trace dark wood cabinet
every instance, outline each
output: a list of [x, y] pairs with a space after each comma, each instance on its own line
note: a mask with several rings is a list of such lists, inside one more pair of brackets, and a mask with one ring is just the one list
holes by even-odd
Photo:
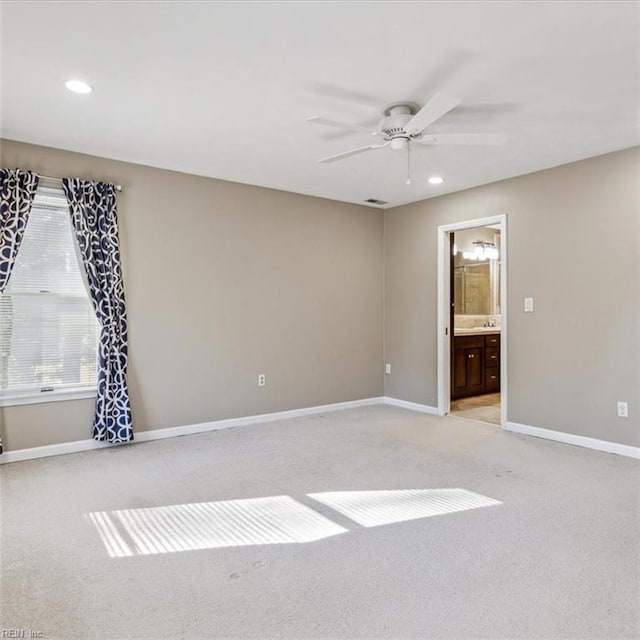
[[496, 334], [485, 335], [485, 346], [488, 347], [499, 347], [500, 345], [500, 334], [496, 333]]
[[500, 391], [500, 333], [476, 336], [471, 335], [463, 336], [454, 336], [452, 356], [452, 398], [458, 398], [486, 393]]
[[500, 362], [500, 349], [495, 347], [485, 347], [485, 361], [487, 367], [492, 367], [499, 366]]
[[483, 349], [479, 348], [454, 349], [454, 380], [453, 391], [455, 396], [470, 395], [481, 392], [484, 387], [484, 375]]

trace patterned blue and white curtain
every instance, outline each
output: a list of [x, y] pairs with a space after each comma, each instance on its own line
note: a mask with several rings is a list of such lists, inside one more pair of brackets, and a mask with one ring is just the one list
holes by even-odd
[[128, 354], [126, 312], [118, 235], [115, 187], [109, 184], [70, 178], [64, 178], [63, 188], [70, 207], [72, 221], [86, 273], [92, 301], [101, 328], [96, 406], [93, 435], [94, 439], [114, 443], [126, 442], [133, 439], [131, 410], [126, 378]]
[[[28, 171], [18, 170], [0, 169], [0, 294], [4, 291], [8, 283], [24, 233], [36, 191], [38, 186], [39, 178], [37, 174]], [[0, 453], [2, 453], [2, 438], [0, 433]], [[1, 353], [0, 358], [5, 357]]]

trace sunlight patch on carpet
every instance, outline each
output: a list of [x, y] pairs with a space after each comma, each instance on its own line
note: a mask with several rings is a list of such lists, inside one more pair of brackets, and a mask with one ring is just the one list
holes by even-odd
[[364, 527], [371, 527], [456, 512], [502, 504], [497, 500], [459, 488], [452, 489], [402, 490], [358, 491], [339, 491], [307, 494], [313, 499], [333, 509]]
[[306, 543], [341, 534], [348, 530], [288, 496], [271, 497], [176, 505], [89, 513], [85, 517], [95, 526], [110, 557], [121, 557], [251, 545], [294, 543]]

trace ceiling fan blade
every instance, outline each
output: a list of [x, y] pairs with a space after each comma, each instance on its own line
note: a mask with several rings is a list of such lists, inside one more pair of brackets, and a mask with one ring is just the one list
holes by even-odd
[[385, 147], [391, 142], [386, 142], [382, 144], [375, 144], [362, 147], [338, 154], [324, 158], [318, 161], [320, 163], [327, 163], [336, 161], [350, 156], [355, 155], [379, 148]]
[[431, 124], [460, 104], [461, 100], [439, 93], [437, 93], [426, 105], [422, 107], [404, 127], [405, 131], [410, 135], [417, 135]]
[[426, 135], [421, 138], [415, 139], [416, 142], [426, 145], [456, 145], [479, 146], [499, 146], [505, 143], [507, 136], [503, 134], [438, 134], [434, 135]]
[[363, 126], [349, 123], [346, 123], [318, 116], [314, 116], [309, 118], [308, 117], [308, 122], [315, 124], [334, 127], [367, 133], [370, 135], [378, 135], [378, 132]]

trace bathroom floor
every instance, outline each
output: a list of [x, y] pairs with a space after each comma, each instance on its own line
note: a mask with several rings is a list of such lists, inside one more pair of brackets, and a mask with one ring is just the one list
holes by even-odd
[[458, 417], [471, 419], [499, 425], [501, 424], [501, 404], [500, 393], [488, 394], [455, 400], [452, 400], [450, 404], [450, 413]]

